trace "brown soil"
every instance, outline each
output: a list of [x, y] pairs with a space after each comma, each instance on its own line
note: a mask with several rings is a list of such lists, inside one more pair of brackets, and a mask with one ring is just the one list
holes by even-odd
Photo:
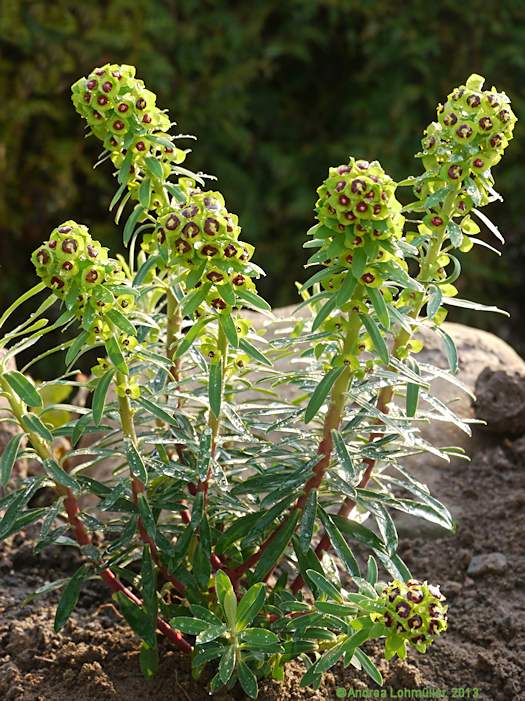
[[[525, 439], [481, 447], [470, 464], [462, 463], [444, 472], [436, 494], [451, 506], [460, 505], [462, 514], [457, 535], [440, 536], [433, 540], [420, 538], [400, 541], [401, 554], [418, 577], [441, 583], [450, 603], [448, 632], [424, 655], [411, 654], [406, 662], [385, 663], [381, 661], [379, 644], [369, 648], [383, 672], [390, 699], [398, 690], [427, 688], [448, 690], [448, 698], [475, 698], [474, 689], [479, 689], [479, 698], [489, 701], [525, 699], [525, 560], [522, 531], [525, 500]], [[164, 645], [159, 673], [153, 682], [145, 682], [139, 670], [136, 638], [121, 621], [101, 583], [94, 581], [85, 586], [75, 613], [60, 634], [54, 634], [52, 626], [56, 594], [51, 594], [23, 605], [25, 597], [44, 582], [71, 574], [79, 563], [74, 550], [51, 548], [36, 557], [32, 551], [30, 534], [18, 534], [0, 548], [0, 699], [7, 701], [139, 701], [200, 701], [208, 698], [204, 679], [192, 680], [188, 658]], [[259, 698], [265, 701], [282, 701], [336, 699], [336, 686], [358, 689], [377, 689], [370, 680], [354, 670], [337, 668], [326, 677], [319, 691], [299, 689], [300, 665], [289, 665], [286, 682], [281, 685], [269, 682], [262, 684]], [[466, 571], [473, 555], [501, 552], [508, 562], [503, 571], [469, 577]], [[217, 695], [218, 700], [243, 699], [242, 693]], [[469, 693], [452, 692], [462, 687], [473, 690]]]

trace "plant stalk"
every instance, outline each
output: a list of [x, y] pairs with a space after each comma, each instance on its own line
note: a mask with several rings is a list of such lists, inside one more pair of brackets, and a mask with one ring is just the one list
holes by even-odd
[[[430, 284], [429, 278], [440, 254], [442, 246], [446, 238], [446, 225], [442, 234], [432, 239], [422, 263], [419, 277], [423, 283]], [[377, 400], [377, 408], [384, 414], [388, 414], [388, 407], [394, 396], [394, 386], [382, 387]], [[448, 225], [454, 210], [457, 190], [453, 188], [445, 199], [441, 214]], [[413, 334], [401, 328], [394, 340], [392, 349], [393, 353], [411, 340]], [[365, 488], [369, 482], [375, 465], [376, 460], [365, 459], [366, 468], [357, 488]], [[320, 560], [323, 553], [332, 547], [328, 534], [324, 532], [315, 550], [317, 556]], [[338, 511], [338, 515], [347, 519], [355, 506], [355, 501], [347, 496]], [[417, 320], [425, 302], [427, 292], [419, 292], [411, 316]], [[291, 585], [292, 592], [296, 593], [304, 586], [304, 580], [299, 574]], [[369, 442], [373, 441], [379, 435], [372, 433], [369, 438]]]

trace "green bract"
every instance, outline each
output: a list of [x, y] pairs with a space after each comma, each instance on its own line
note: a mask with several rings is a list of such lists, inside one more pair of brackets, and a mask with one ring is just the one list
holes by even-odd
[[[228, 211], [222, 193], [206, 187], [205, 178], [181, 166], [187, 151], [176, 147], [169, 120], [130, 66], [106, 65], [73, 85], [73, 103], [105, 148], [101, 161], [112, 161], [118, 186], [110, 206], [130, 254], [117, 260], [79, 224], [67, 220], [31, 256], [40, 282], [0, 315], [0, 328], [11, 323], [11, 314], [38, 294], [43, 296], [34, 312], [0, 339], [0, 391], [8, 403], [8, 420], [20, 428], [0, 458], [0, 538], [8, 537], [31, 524], [39, 524], [37, 548], [75, 540], [84, 562], [64, 587], [54, 620], [57, 632], [65, 625], [85, 580], [98, 575], [110, 589], [123, 616], [141, 640], [140, 666], [147, 679], [158, 669], [158, 635], [191, 656], [194, 676], [212, 664], [211, 693], [239, 684], [248, 697], [256, 698], [259, 678], [283, 679], [287, 662], [298, 659], [306, 668], [301, 685], [319, 687], [323, 674], [337, 663], [362, 668], [379, 685], [382, 673], [361, 647], [369, 640], [384, 639], [386, 659], [425, 649], [447, 628], [447, 609], [438, 588], [414, 579], [397, 551], [396, 512], [419, 516], [452, 531], [456, 525], [450, 513], [404, 465], [405, 456], [428, 453], [447, 462], [460, 455], [459, 449], [431, 446], [419, 428], [433, 421], [447, 421], [468, 434], [471, 427], [431, 390], [445, 379], [457, 387], [458, 353], [444, 322], [449, 306], [483, 307], [456, 297], [461, 265], [455, 251], [467, 252], [482, 234], [475, 217], [502, 242], [501, 233], [479, 209], [497, 197], [491, 172], [511, 138], [515, 118], [505, 95], [483, 90], [477, 75], [451, 94], [423, 139], [423, 173], [396, 184], [375, 161], [355, 160], [333, 168], [318, 190], [314, 224], [304, 247], [314, 249], [305, 267], [315, 269], [300, 289], [303, 313], [284, 318], [267, 334], [261, 317], [272, 312], [254, 285], [262, 271], [252, 260], [254, 247], [242, 240], [238, 217]], [[53, 396], [25, 375], [41, 357], [65, 351], [65, 373], [60, 369]], [[423, 328], [441, 338], [451, 370], [416, 360]], [[74, 337], [33, 357], [19, 372], [8, 366], [45, 334], [68, 329]], [[26, 456], [41, 463], [41, 474], [24, 481], [13, 477], [13, 465]], [[97, 361], [85, 383], [74, 370], [78, 358], [97, 348]], [[55, 499], [48, 508], [31, 508], [31, 496], [43, 485]], [[80, 386], [92, 395], [87, 405], [66, 404]], [[398, 187], [408, 186], [417, 197], [402, 208], [396, 193]], [[354, 551], [354, 542], [370, 554], [365, 569]], [[111, 469], [98, 470], [98, 462], [110, 458]], [[248, 320], [245, 310], [263, 312]]]
[[83, 323], [84, 330], [93, 332], [96, 337], [107, 338], [111, 333], [112, 325], [108, 315], [113, 309], [126, 316], [133, 308], [135, 298], [119, 262], [108, 257], [108, 250], [90, 236], [87, 227], [70, 220], [54, 229], [49, 239], [36, 249], [31, 257], [37, 273], [46, 286], [50, 288]]
[[168, 268], [179, 268], [188, 273], [181, 280], [187, 288], [197, 288], [204, 285], [209, 289], [204, 301], [217, 311], [231, 311], [235, 305], [242, 306], [242, 301], [237, 299], [238, 290], [256, 291], [251, 277], [259, 277], [262, 271], [250, 261], [255, 248], [239, 239], [240, 229], [237, 216], [227, 211], [222, 193], [211, 191], [202, 192], [191, 179], [184, 178], [179, 181], [179, 186], [184, 198], [159, 212], [155, 231], [145, 237], [141, 247], [150, 254], [158, 252]]
[[380, 615], [389, 632], [386, 638], [386, 655], [388, 659], [397, 653], [403, 659], [406, 655], [406, 645], [408, 644], [421, 652], [425, 652], [435, 639], [447, 629], [447, 606], [442, 602], [446, 599], [441, 593], [439, 588], [417, 580], [410, 579], [406, 582], [397, 580], [390, 583], [384, 590], [381, 601], [385, 611]]

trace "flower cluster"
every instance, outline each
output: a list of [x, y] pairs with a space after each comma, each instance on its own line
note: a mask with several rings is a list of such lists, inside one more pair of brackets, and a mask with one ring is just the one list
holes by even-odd
[[407, 643], [421, 652], [425, 652], [435, 639], [447, 629], [447, 606], [443, 604], [445, 597], [440, 593], [439, 588], [417, 580], [411, 579], [406, 582], [396, 580], [390, 583], [383, 591], [382, 600], [384, 607], [382, 619], [388, 631], [386, 642], [386, 649], [390, 657], [397, 653], [404, 658]]
[[378, 287], [386, 274], [385, 264], [396, 258], [396, 249], [392, 242], [401, 237], [404, 219], [401, 213], [401, 205], [395, 197], [396, 184], [384, 171], [377, 161], [371, 162], [351, 158], [348, 164], [330, 168], [328, 177], [317, 190], [319, 198], [316, 204], [317, 217], [320, 223], [310, 232], [319, 243], [320, 250], [315, 256], [315, 262], [321, 262], [334, 269], [334, 275], [324, 281], [324, 289], [339, 289], [347, 270], [351, 268], [358, 248], [362, 251], [361, 257], [366, 258], [366, 266], [359, 274], [361, 284]]
[[236, 303], [238, 294], [245, 290], [252, 292], [256, 290], [252, 278], [261, 275], [261, 268], [250, 262], [255, 247], [239, 240], [240, 229], [237, 216], [227, 211], [222, 193], [213, 191], [202, 191], [195, 186], [195, 181], [183, 177], [178, 184], [185, 196], [184, 202], [174, 203], [160, 212], [155, 231], [144, 237], [143, 247], [149, 254], [158, 251], [168, 267], [179, 266], [187, 271], [185, 282], [189, 289], [205, 285], [208, 292], [204, 300], [217, 311], [230, 311]]
[[[119, 169], [126, 165], [127, 185], [133, 199], [142, 201], [147, 200], [148, 208], [158, 209], [166, 204], [161, 181], [169, 177], [172, 166], [184, 161], [187, 152], [174, 146], [168, 133], [171, 123], [165, 112], [156, 106], [156, 95], [145, 88], [144, 83], [135, 78], [135, 67], [126, 65], [107, 64], [102, 67], [96, 68], [86, 77], [79, 80], [72, 87], [72, 98], [75, 108], [86, 120], [93, 134], [102, 141], [114, 164]], [[146, 192], [140, 192], [141, 187], [145, 182]]]
[[516, 118], [510, 106], [510, 100], [505, 93], [498, 93], [494, 87], [490, 90], [482, 90], [484, 78], [475, 74], [470, 76], [466, 83], [451, 92], [444, 105], [439, 105], [437, 111], [438, 120], [429, 126], [422, 141], [423, 151], [419, 154], [427, 171], [436, 175], [437, 179], [416, 188], [416, 195], [421, 199], [452, 182], [462, 187], [467, 179], [472, 178], [481, 199], [476, 202], [471, 187], [460, 193], [457, 205], [457, 214], [466, 214], [474, 206], [487, 203], [492, 183], [489, 169], [499, 162], [512, 136]]
[[113, 138], [111, 151], [119, 145], [123, 146], [126, 135], [140, 133], [146, 134], [169, 129], [170, 121], [166, 114], [156, 106], [156, 97], [154, 93], [146, 89], [143, 82], [135, 78], [135, 67], [126, 65], [107, 64], [93, 70], [88, 76], [80, 79], [72, 85], [72, 100], [77, 111], [85, 118], [94, 134], [103, 141]]
[[130, 287], [126, 283], [126, 277], [118, 261], [108, 257], [108, 250], [90, 236], [88, 228], [71, 220], [65, 222], [53, 230], [48, 241], [37, 248], [32, 255], [32, 261], [40, 278], [83, 322], [84, 329], [91, 332], [98, 338], [105, 339], [113, 333], [112, 312], [127, 315], [133, 308], [135, 299]]

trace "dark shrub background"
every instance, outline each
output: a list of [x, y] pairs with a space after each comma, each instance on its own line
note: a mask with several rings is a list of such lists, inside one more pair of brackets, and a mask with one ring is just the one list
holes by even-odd
[[294, 281], [304, 279], [302, 241], [312, 219], [315, 190], [330, 165], [342, 162], [350, 155], [379, 160], [396, 180], [419, 171], [419, 162], [414, 159], [424, 127], [434, 118], [436, 104], [474, 71], [509, 94], [518, 117], [523, 117], [502, 164], [495, 169], [497, 186], [507, 203], [491, 205], [489, 213], [509, 240], [502, 260], [478, 248], [465, 258], [461, 295], [511, 308], [514, 318], [453, 313], [452, 318], [487, 327], [521, 345], [519, 300], [524, 291], [523, 202], [525, 126], [525, 2], [520, 0], [492, 3], [479, 0], [429, 2], [425, 0], [260, 0], [249, 2], [178, 0], [93, 0], [89, 2], [2, 0], [0, 23], [0, 294], [2, 307], [35, 282], [28, 255], [62, 219], [73, 218], [90, 226], [93, 235], [118, 250], [121, 234], [106, 210], [114, 189], [109, 165], [91, 169], [100, 148], [94, 138], [83, 140], [83, 126], [69, 99], [70, 84], [93, 67], [109, 61], [135, 64], [141, 77], [184, 132], [198, 136], [188, 167], [216, 175], [230, 209], [239, 213], [245, 239], [257, 245], [256, 259], [269, 273], [260, 288], [275, 306], [295, 301]]

